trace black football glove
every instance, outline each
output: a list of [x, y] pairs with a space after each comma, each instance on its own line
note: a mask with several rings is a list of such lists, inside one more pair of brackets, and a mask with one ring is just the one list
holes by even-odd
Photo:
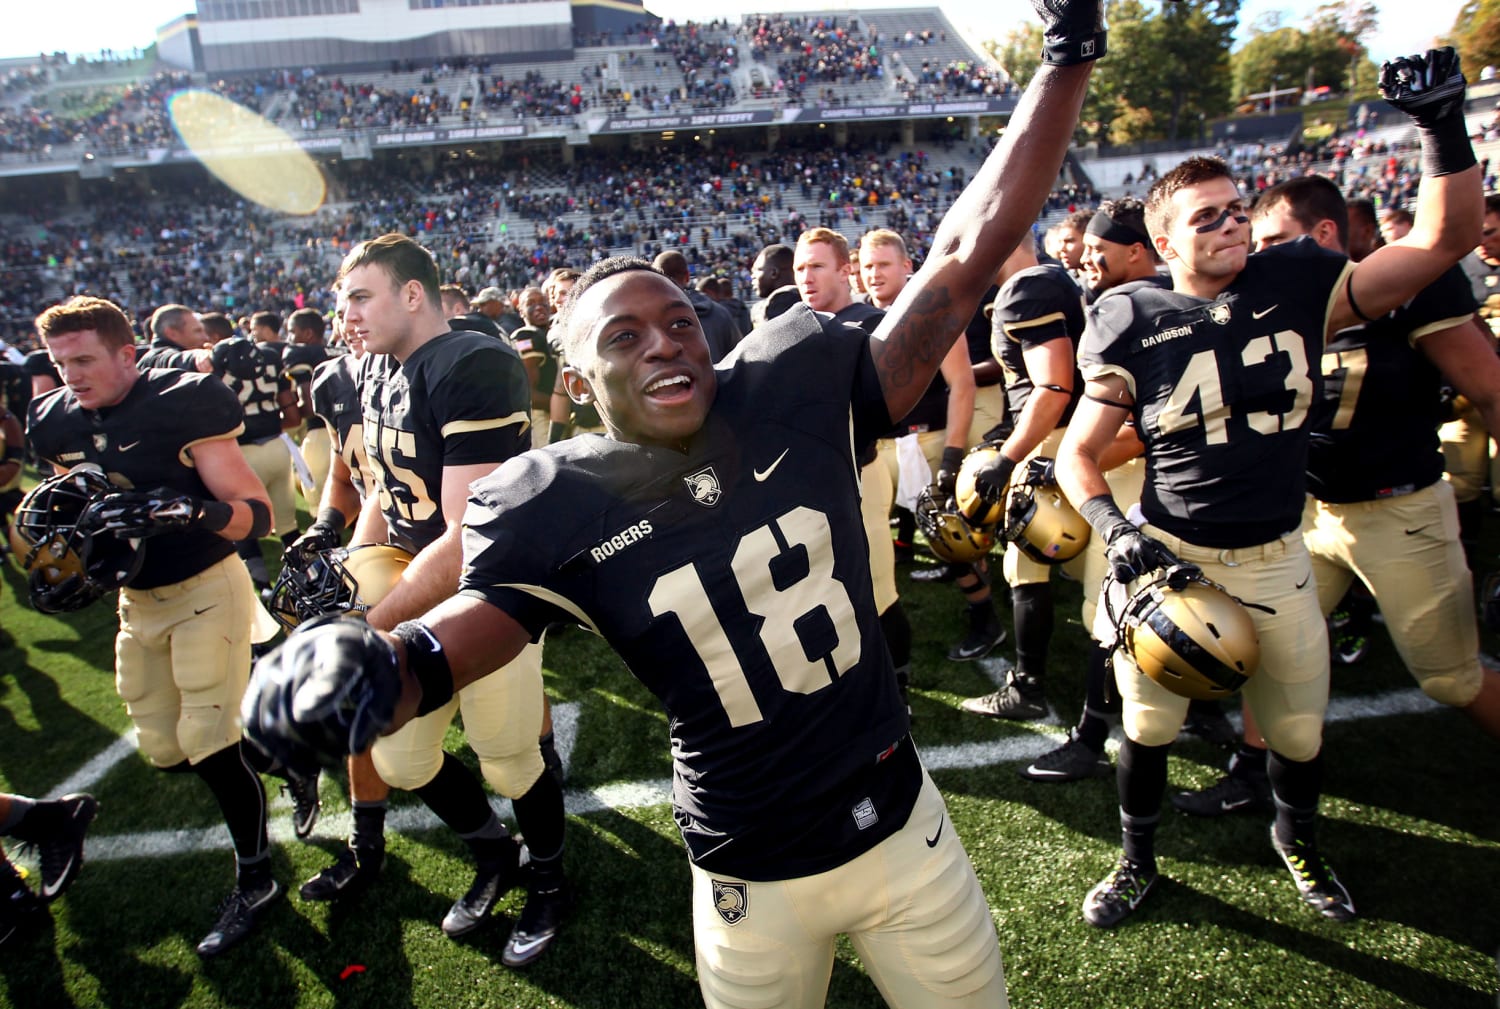
[[262, 751], [296, 773], [308, 775], [321, 765], [334, 766], [350, 755], [364, 752], [392, 721], [402, 688], [395, 648], [362, 620], [333, 616], [310, 621], [291, 633], [285, 643], [258, 661], [240, 706], [244, 735]]
[[1107, 543], [1106, 557], [1111, 566], [1114, 578], [1123, 585], [1154, 571], [1180, 565], [1178, 558], [1162, 544], [1148, 536], [1132, 525], [1128, 525], [1115, 528]]
[[973, 471], [975, 491], [981, 501], [988, 505], [993, 505], [1000, 502], [1006, 494], [1012, 474], [1017, 464], [998, 452], [995, 459], [987, 465], [975, 467]]
[[957, 478], [965, 453], [962, 448], [952, 447], [944, 447], [941, 462], [935, 478], [934, 485], [939, 499], [946, 502], [954, 497]]
[[131, 539], [148, 537], [195, 527], [202, 523], [205, 504], [196, 497], [181, 494], [166, 488], [158, 488], [152, 491], [121, 491], [106, 495], [90, 505], [87, 519], [92, 528], [111, 532], [118, 536]]
[[1090, 62], [1103, 56], [1106, 51], [1106, 33], [1102, 0], [1031, 0], [1041, 21], [1044, 39], [1042, 61], [1047, 64], [1063, 66]]
[[1378, 79], [1380, 91], [1385, 100], [1411, 117], [1418, 127], [1429, 128], [1442, 121], [1462, 116], [1466, 92], [1466, 81], [1461, 70], [1459, 57], [1452, 46], [1429, 50], [1426, 54], [1394, 59], [1383, 64]]
[[1037, 456], [1028, 461], [1024, 482], [1027, 486], [1038, 487], [1051, 486], [1057, 484], [1055, 459]]
[[28, 592], [33, 605], [40, 613], [59, 614], [80, 610], [101, 598], [105, 593], [99, 583], [75, 573], [56, 583], [48, 583], [41, 570], [33, 570], [28, 577]]

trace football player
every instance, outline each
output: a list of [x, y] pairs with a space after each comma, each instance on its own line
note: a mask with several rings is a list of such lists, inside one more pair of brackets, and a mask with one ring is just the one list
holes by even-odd
[[[283, 547], [292, 545], [298, 536], [291, 452], [280, 433], [298, 427], [301, 417], [297, 402], [297, 393], [283, 366], [281, 344], [260, 343], [247, 336], [234, 336], [212, 344], [212, 370], [236, 396], [243, 410], [244, 425], [238, 441], [242, 452], [269, 495], [273, 519], [270, 532], [281, 539]], [[244, 539], [237, 548], [259, 592], [270, 588], [270, 578], [257, 537]], [[252, 325], [259, 332], [271, 331], [267, 316], [279, 325], [280, 319], [271, 313], [256, 313]]]
[[547, 337], [554, 312], [546, 294], [540, 288], [528, 287], [519, 294], [518, 305], [525, 324], [513, 332], [510, 338], [524, 365], [531, 389], [530, 423], [534, 441], [539, 442], [550, 429], [553, 388], [558, 376], [558, 360]]
[[[1147, 199], [1147, 224], [1173, 276], [1173, 291], [1133, 284], [1111, 291], [1093, 305], [1079, 360], [1088, 386], [1058, 455], [1057, 468], [1063, 489], [1106, 543], [1116, 579], [1124, 585], [1182, 560], [1252, 604], [1261, 667], [1242, 690], [1270, 747], [1269, 776], [1277, 808], [1271, 839], [1304, 901], [1330, 920], [1354, 919], [1354, 902], [1323, 858], [1314, 836], [1321, 785], [1319, 754], [1329, 675], [1327, 635], [1301, 530], [1310, 412], [1321, 391], [1321, 359], [1326, 335], [1393, 310], [1452, 266], [1475, 241], [1482, 197], [1477, 166], [1463, 123], [1464, 81], [1451, 48], [1385, 64], [1380, 80], [1387, 99], [1413, 117], [1422, 138], [1425, 169], [1416, 226], [1406, 238], [1355, 264], [1306, 240], [1249, 255], [1249, 219], [1229, 168], [1218, 159], [1191, 157], [1155, 182]], [[1136, 671], [1123, 648], [1115, 655], [1125, 731], [1118, 776], [1124, 851], [1114, 870], [1084, 898], [1083, 915], [1092, 925], [1111, 926], [1133, 913], [1158, 882], [1154, 837], [1167, 777], [1167, 751], [1184, 718], [1189, 701]], [[1115, 504], [1098, 462], [1127, 416], [1133, 415], [1148, 465], [1137, 527]]]
[[793, 268], [794, 253], [790, 246], [780, 243], [775, 243], [762, 249], [752, 264], [751, 273], [758, 301], [751, 307], [752, 330], [767, 322], [766, 310], [772, 292], [795, 283]]
[[[376, 492], [362, 509], [352, 543], [393, 543], [416, 555], [400, 581], [365, 617], [371, 627], [387, 630], [450, 596], [458, 582], [461, 552], [458, 534], [470, 483], [529, 447], [529, 380], [515, 350], [480, 333], [449, 331], [439, 303], [437, 272], [431, 254], [410, 239], [392, 234], [359, 244], [346, 258], [338, 274], [346, 326], [366, 343], [357, 378], [362, 407], [362, 433]], [[473, 885], [442, 920], [445, 933], [456, 938], [482, 926], [504, 894], [524, 879], [530, 895], [501, 957], [509, 967], [531, 963], [548, 948], [571, 901], [562, 865], [564, 824], [562, 788], [546, 768], [539, 744], [544, 712], [540, 644], [529, 646], [492, 676], [460, 692], [449, 702], [375, 744], [374, 765], [384, 783], [413, 791], [468, 844], [477, 864]], [[442, 746], [446, 730], [461, 707], [467, 741], [478, 755], [485, 780], [512, 801], [528, 846], [524, 873], [520, 847], [491, 808], [479, 780]]]
[[[1461, 709], [1489, 735], [1500, 737], [1500, 673], [1481, 667], [1472, 579], [1457, 535], [1458, 521], [1453, 488], [1442, 479], [1443, 460], [1437, 434], [1442, 408], [1440, 389], [1446, 381], [1468, 397], [1489, 429], [1500, 423], [1500, 363], [1472, 315], [1476, 307], [1461, 269], [1453, 267], [1410, 302], [1385, 315], [1333, 334], [1322, 355], [1323, 399], [1314, 414], [1308, 466], [1309, 501], [1303, 529], [1324, 614], [1330, 613], [1356, 577], [1372, 590], [1401, 658], [1428, 696]], [[1333, 182], [1311, 175], [1280, 183], [1261, 194], [1251, 216], [1258, 250], [1309, 236], [1326, 250], [1351, 252], [1345, 202]], [[1257, 808], [1268, 798], [1264, 742], [1248, 718], [1245, 741], [1222, 779], [1204, 790], [1173, 795], [1174, 806], [1207, 817]]]
[[310, 505], [316, 507], [322, 499], [322, 490], [327, 478], [330, 459], [330, 440], [324, 419], [315, 411], [312, 393], [314, 371], [330, 357], [325, 343], [326, 321], [321, 313], [311, 308], [302, 308], [292, 313], [286, 320], [291, 342], [283, 345], [282, 367], [296, 394], [299, 417], [305, 426], [300, 449], [306, 464], [312, 475], [314, 486], [311, 490], [304, 489], [304, 495]]
[[234, 441], [245, 425], [237, 398], [212, 376], [173, 370], [137, 370], [130, 323], [117, 306], [100, 299], [79, 297], [43, 312], [36, 325], [66, 384], [31, 405], [27, 434], [38, 454], [59, 473], [83, 462], [98, 464], [123, 489], [94, 504], [99, 524], [123, 538], [145, 538], [143, 564], [119, 592], [120, 625], [116, 642], [116, 687], [134, 724], [140, 751], [156, 769], [196, 774], [213, 794], [228, 826], [236, 854], [237, 879], [215, 926], [196, 947], [200, 956], [215, 956], [244, 938], [281, 889], [271, 876], [264, 787], [251, 765], [265, 767], [257, 750], [242, 747], [235, 711], [249, 675], [252, 625], [257, 604], [250, 578], [235, 553], [234, 542], [266, 534], [271, 520], [265, 490]]
[[[566, 442], [522, 455], [475, 484], [465, 523], [463, 592], [387, 638], [351, 621], [301, 631], [263, 665], [261, 690], [245, 709], [259, 740], [296, 760], [346, 748], [380, 726], [447, 703], [448, 694], [522, 651], [554, 619], [596, 628], [661, 700], [672, 722], [675, 815], [692, 861], [695, 937], [701, 991], [710, 1009], [756, 1003], [808, 1008], [824, 1002], [837, 933], [847, 932], [885, 1001], [896, 1007], [1007, 1005], [993, 918], [942, 801], [916, 754], [876, 615], [861, 518], [856, 447], [911, 411], [978, 305], [979, 297], [1050, 191], [1086, 88], [1089, 62], [1104, 50], [1099, 4], [1049, 1], [1037, 7], [1047, 26], [1047, 63], [1024, 95], [1007, 134], [941, 225], [931, 255], [873, 337], [797, 306], [756, 333], [725, 366], [713, 368], [698, 317], [678, 286], [639, 260], [607, 260], [581, 278], [558, 323], [568, 340], [568, 392], [597, 403], [610, 437]], [[354, 688], [348, 705], [321, 705], [318, 695], [338, 681]]]
[[0, 947], [4, 946], [23, 929], [31, 931], [45, 911], [45, 904], [57, 899], [71, 884], [82, 865], [84, 836], [99, 807], [93, 796], [81, 793], [67, 795], [57, 800], [43, 801], [12, 793], [0, 793], [0, 834], [14, 838], [36, 850], [40, 862], [41, 884], [38, 892], [33, 892], [6, 856], [0, 852]]
[[152, 314], [149, 325], [153, 340], [136, 363], [141, 370], [153, 368], [174, 368], [191, 371], [207, 371], [211, 369], [211, 356], [207, 348], [208, 340], [203, 323], [193, 311], [185, 306], [172, 304], [160, 307]]

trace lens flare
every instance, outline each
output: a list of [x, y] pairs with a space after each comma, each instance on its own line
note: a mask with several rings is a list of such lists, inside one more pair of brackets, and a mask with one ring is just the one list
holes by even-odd
[[308, 214], [318, 209], [326, 196], [326, 184], [318, 165], [287, 132], [265, 120], [261, 115], [213, 92], [191, 89], [178, 92], [169, 100], [169, 115], [184, 144], [203, 165], [221, 181], [243, 197], [265, 207], [291, 214]]

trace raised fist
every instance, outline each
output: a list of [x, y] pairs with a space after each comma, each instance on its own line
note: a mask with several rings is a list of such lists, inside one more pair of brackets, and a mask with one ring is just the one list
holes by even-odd
[[1104, 56], [1106, 49], [1106, 33], [1102, 0], [1031, 0], [1041, 21], [1044, 40], [1042, 59], [1044, 63], [1061, 66], [1090, 62]]
[[1414, 55], [1395, 59], [1382, 64], [1379, 76], [1379, 88], [1385, 100], [1410, 116], [1419, 127], [1430, 127], [1436, 123], [1462, 114], [1466, 91], [1466, 81], [1461, 70], [1459, 57], [1452, 46], [1429, 50], [1424, 56]]

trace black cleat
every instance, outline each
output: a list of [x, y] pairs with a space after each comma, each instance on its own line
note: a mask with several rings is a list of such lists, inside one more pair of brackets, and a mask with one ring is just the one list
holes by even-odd
[[320, 774], [315, 771], [311, 776], [305, 777], [288, 772], [286, 780], [281, 789], [284, 794], [289, 794], [294, 804], [293, 821], [295, 835], [303, 841], [309, 837], [320, 816], [321, 804], [318, 790]]
[[1270, 782], [1265, 776], [1232, 772], [1223, 776], [1214, 784], [1201, 790], [1177, 792], [1171, 796], [1171, 803], [1178, 810], [1191, 815], [1209, 818], [1244, 812], [1261, 812], [1269, 810], [1273, 803]]
[[968, 661], [982, 658], [1006, 640], [1007, 633], [1004, 627], [999, 624], [998, 620], [992, 620], [981, 627], [973, 629], [963, 640], [950, 647], [946, 657], [951, 661]]
[[543, 882], [532, 879], [526, 903], [507, 941], [502, 956], [502, 962], [509, 967], [523, 967], [535, 961], [550, 947], [562, 921], [572, 909], [573, 902], [570, 887], [559, 875], [554, 879]]
[[1026, 721], [1040, 720], [1048, 716], [1049, 710], [1039, 684], [1024, 690], [1018, 683], [1017, 677], [1013, 675], [1008, 682], [998, 690], [990, 694], [979, 697], [965, 699], [960, 705], [962, 710], [985, 717]]
[[339, 854], [334, 862], [303, 883], [299, 890], [300, 898], [310, 901], [329, 901], [354, 895], [366, 889], [380, 873], [384, 864], [384, 848], [368, 851], [362, 854], [352, 847], [346, 847]]
[[1108, 776], [1112, 768], [1108, 759], [1102, 752], [1094, 751], [1070, 731], [1068, 740], [1062, 745], [1044, 754], [1017, 772], [1027, 780], [1060, 783]]
[[1295, 842], [1291, 845], [1283, 845], [1276, 837], [1273, 826], [1271, 837], [1274, 848], [1290, 872], [1302, 900], [1328, 919], [1343, 922], [1353, 921], [1357, 915], [1351, 896], [1318, 852], [1316, 846]]
[[37, 852], [41, 874], [41, 884], [38, 896], [45, 902], [50, 902], [62, 894], [75, 878], [83, 862], [84, 835], [98, 811], [98, 802], [93, 796], [81, 793], [68, 795], [54, 802], [38, 803], [49, 808], [45, 818], [36, 831], [25, 831], [16, 835]]
[[247, 888], [239, 884], [219, 906], [219, 917], [214, 927], [196, 947], [197, 954], [205, 958], [215, 957], [238, 943], [252, 932], [262, 911], [281, 894], [281, 886], [273, 879], [268, 879], [263, 883]]
[[1113, 871], [1090, 891], [1083, 902], [1082, 911], [1084, 917], [1090, 924], [1103, 928], [1112, 927], [1134, 912], [1147, 895], [1153, 890], [1159, 878], [1157, 870], [1136, 863], [1122, 856]]
[[453, 904], [441, 923], [442, 931], [452, 939], [468, 934], [484, 924], [500, 900], [520, 882], [520, 845], [512, 838], [505, 838], [504, 857], [494, 860], [484, 860], [477, 865], [474, 881], [466, 894]]
[[909, 576], [914, 582], [931, 584], [955, 581], [959, 576], [962, 570], [961, 566], [944, 563], [934, 565], [924, 566], [911, 571]]

